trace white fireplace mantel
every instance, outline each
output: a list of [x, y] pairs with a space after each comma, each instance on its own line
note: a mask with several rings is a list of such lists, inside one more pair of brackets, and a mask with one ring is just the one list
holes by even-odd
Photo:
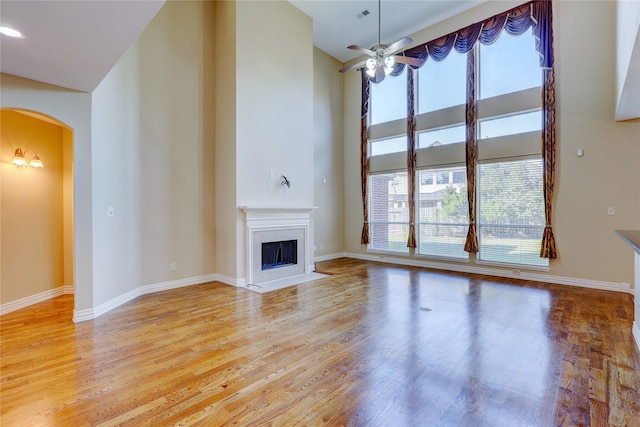
[[311, 213], [318, 207], [268, 207], [246, 206], [241, 206], [240, 209], [245, 212], [246, 221], [265, 220], [279, 220], [301, 218], [310, 218]]
[[[254, 206], [241, 206], [240, 209], [245, 213], [246, 235], [246, 285], [256, 284], [291, 276], [303, 274], [310, 274], [314, 269], [313, 263], [310, 262], [312, 253], [310, 235], [312, 216], [315, 207], [276, 207]], [[261, 270], [259, 243], [264, 240], [265, 236], [275, 236], [281, 233], [288, 238], [296, 233], [300, 235], [298, 260], [300, 265], [291, 268], [287, 267], [275, 270], [270, 270], [266, 273]]]

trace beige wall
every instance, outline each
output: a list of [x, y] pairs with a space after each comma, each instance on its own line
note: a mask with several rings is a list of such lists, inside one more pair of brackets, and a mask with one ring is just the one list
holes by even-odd
[[344, 112], [342, 107], [343, 89], [343, 77], [338, 71], [341, 67], [341, 63], [318, 48], [314, 48], [314, 178], [314, 188], [315, 204], [318, 208], [314, 213], [315, 225], [315, 253], [317, 257], [343, 252], [344, 219], [344, 174], [342, 133]]
[[[632, 283], [633, 276], [632, 253], [614, 233], [615, 229], [640, 229], [640, 186], [638, 160], [640, 149], [640, 122], [613, 122], [616, 95], [615, 74], [615, 2], [555, 1], [553, 5], [554, 19], [556, 70], [558, 159], [553, 223], [560, 257], [550, 263], [550, 275], [572, 278], [618, 283]], [[359, 136], [360, 80], [358, 73], [345, 73], [345, 129], [344, 134], [345, 160], [345, 249], [353, 253], [359, 245], [362, 222], [362, 210], [359, 198], [360, 193], [358, 140]], [[416, 43], [430, 40], [505, 10], [520, 2], [490, 2], [412, 36]], [[593, 24], [604, 30], [598, 31], [582, 31], [583, 26]], [[607, 206], [615, 206], [615, 216], [607, 216]], [[579, 148], [584, 149], [584, 157], [578, 158], [575, 151]]]
[[[66, 285], [73, 285], [72, 279], [65, 275], [63, 174], [67, 173], [63, 159], [63, 127], [13, 110], [0, 110], [0, 141], [2, 153], [1, 173], [2, 179], [0, 228], [2, 237], [0, 304], [10, 302]], [[41, 169], [31, 168], [18, 168], [11, 163], [16, 148], [36, 151], [46, 167]], [[25, 156], [28, 162], [32, 157], [33, 152], [28, 152]]]
[[216, 56], [223, 56], [225, 60], [216, 65], [214, 74], [215, 90], [215, 162], [216, 210], [216, 265], [217, 273], [228, 280], [232, 280], [238, 277], [238, 253], [240, 246], [236, 237], [238, 232], [236, 228], [237, 215], [236, 144], [236, 23], [236, 11], [235, 2], [215, 2], [214, 18], [215, 22], [215, 48]]
[[[138, 39], [109, 73], [94, 92], [92, 110], [93, 132], [94, 280], [94, 305], [99, 305], [142, 286], [208, 275], [215, 273], [215, 252], [214, 215], [215, 197], [212, 165], [215, 164], [213, 127], [209, 124], [213, 118], [212, 77], [204, 73], [211, 70], [212, 49], [205, 49], [205, 41], [211, 40], [212, 26], [209, 4], [199, 2], [167, 2]], [[107, 207], [113, 207], [116, 215], [107, 218]], [[170, 272], [170, 263], [176, 263], [176, 272]]]
[[[244, 216], [239, 206], [264, 206], [309, 207], [313, 205], [313, 38], [311, 19], [286, 1], [243, 1], [218, 5], [216, 11], [221, 27], [215, 31], [226, 38], [216, 42], [218, 55], [229, 59], [216, 71], [217, 89], [216, 119], [217, 135], [225, 139], [217, 139], [218, 162], [227, 173], [223, 177], [216, 173], [218, 201], [225, 203], [236, 203], [218, 207], [224, 210], [224, 216], [218, 216], [218, 230], [225, 230], [218, 241], [218, 247], [223, 247], [226, 254], [218, 258], [217, 269], [231, 281], [245, 278], [245, 247]], [[282, 173], [291, 181], [291, 188], [285, 188], [279, 184]], [[228, 23], [228, 19], [234, 19], [235, 28]], [[235, 197], [227, 193], [235, 190]], [[312, 237], [309, 246], [313, 250]]]

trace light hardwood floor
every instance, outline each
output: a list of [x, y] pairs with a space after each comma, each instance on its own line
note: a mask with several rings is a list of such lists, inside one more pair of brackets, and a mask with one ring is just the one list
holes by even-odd
[[63, 296], [0, 317], [1, 355], [0, 413], [2, 426], [163, 426], [168, 425], [449, 426], [552, 426], [587, 425], [640, 426], [640, 357], [631, 336], [632, 296], [625, 294], [425, 270], [346, 259], [318, 263], [317, 270], [331, 277], [262, 295], [216, 282], [143, 296], [92, 321], [72, 324], [73, 296]]

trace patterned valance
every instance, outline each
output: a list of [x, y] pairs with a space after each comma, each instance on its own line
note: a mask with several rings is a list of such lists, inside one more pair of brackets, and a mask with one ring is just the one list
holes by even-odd
[[[430, 58], [436, 61], [443, 61], [453, 49], [462, 54], [469, 52], [477, 42], [487, 45], [494, 43], [502, 33], [503, 29], [510, 34], [519, 35], [525, 32], [531, 27], [533, 34], [536, 39], [536, 49], [540, 57], [540, 66], [544, 69], [549, 69], [553, 67], [553, 57], [551, 49], [552, 34], [551, 21], [551, 0], [535, 0], [505, 12], [482, 21], [473, 24], [459, 30], [401, 52], [400, 55], [416, 58], [423, 60], [423, 64]], [[391, 75], [396, 76], [403, 72], [405, 65], [397, 62]], [[415, 69], [420, 67], [410, 66]]]

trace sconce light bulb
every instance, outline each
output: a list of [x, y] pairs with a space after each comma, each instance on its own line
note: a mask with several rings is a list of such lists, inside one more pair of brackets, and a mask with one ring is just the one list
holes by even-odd
[[22, 166], [26, 165], [26, 161], [24, 157], [24, 155], [21, 149], [17, 148], [14, 153], [14, 157], [11, 163], [17, 166]]
[[30, 161], [29, 166], [37, 168], [41, 168], [44, 167], [43, 163], [37, 155], [34, 155], [33, 159]]

